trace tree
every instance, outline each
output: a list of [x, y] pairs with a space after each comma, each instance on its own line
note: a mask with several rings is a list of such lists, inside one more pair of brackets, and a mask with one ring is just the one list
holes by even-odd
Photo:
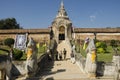
[[10, 38], [8, 38], [4, 40], [4, 44], [10, 47], [11, 49], [11, 47], [14, 43], [14, 39]]
[[15, 18], [8, 18], [0, 20], [0, 29], [22, 29], [22, 27], [20, 27]]

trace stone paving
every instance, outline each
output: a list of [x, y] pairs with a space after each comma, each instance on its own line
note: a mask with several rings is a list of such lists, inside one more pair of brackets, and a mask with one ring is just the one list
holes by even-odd
[[82, 72], [76, 64], [71, 63], [71, 61], [69, 60], [62, 60], [64, 61], [59, 61], [51, 62], [47, 65], [46, 66], [42, 71], [37, 74], [37, 76], [29, 79], [25, 79], [25, 77], [19, 78], [16, 80], [114, 80], [112, 78], [108, 77], [103, 77], [98, 79], [94, 78], [92, 78], [88, 77], [88, 75]]
[[51, 69], [50, 71], [50, 67], [46, 67], [43, 72], [42, 74], [43, 76], [43, 80], [47, 80], [51, 79], [56, 80], [77, 80], [88, 77], [88, 76], [85, 75], [87, 74], [82, 73], [78, 67], [77, 68], [76, 64], [72, 64], [69, 59], [67, 62], [66, 60], [62, 61], [56, 61], [55, 60], [54, 65]]

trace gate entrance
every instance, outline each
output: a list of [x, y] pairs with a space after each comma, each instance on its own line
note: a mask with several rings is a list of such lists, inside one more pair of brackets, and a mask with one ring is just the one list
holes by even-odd
[[65, 40], [65, 34], [59, 34], [59, 40]]
[[59, 40], [65, 40], [65, 27], [63, 26], [62, 25], [59, 29]]

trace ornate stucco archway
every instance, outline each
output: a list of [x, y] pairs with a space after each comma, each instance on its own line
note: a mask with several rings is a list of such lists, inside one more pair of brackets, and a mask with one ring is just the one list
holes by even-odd
[[60, 26], [59, 29], [59, 40], [65, 40], [65, 27], [64, 26]]
[[62, 2], [59, 10], [58, 11], [58, 15], [57, 13], [56, 17], [52, 23], [52, 26], [54, 34], [55, 35], [54, 38], [57, 42], [58, 43], [62, 40], [67, 40], [67, 39], [71, 40], [72, 38], [72, 23], [69, 18], [66, 11], [65, 10], [63, 3]]

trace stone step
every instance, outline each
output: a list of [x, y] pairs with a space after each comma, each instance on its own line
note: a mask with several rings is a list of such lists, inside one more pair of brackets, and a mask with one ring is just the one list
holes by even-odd
[[[113, 77], [114, 76], [106, 76], [100, 77], [94, 78], [96, 77], [90, 77], [86, 74], [81, 71], [78, 67], [77, 64], [72, 64], [70, 60], [64, 60], [62, 61], [57, 61], [49, 63], [47, 67], [46, 65], [43, 70], [41, 71], [43, 72], [38, 73], [38, 75], [34, 77], [27, 79], [24, 77], [26, 76], [22, 76], [16, 79], [16, 80], [114, 80]], [[50, 65], [53, 64], [55, 65]]]

